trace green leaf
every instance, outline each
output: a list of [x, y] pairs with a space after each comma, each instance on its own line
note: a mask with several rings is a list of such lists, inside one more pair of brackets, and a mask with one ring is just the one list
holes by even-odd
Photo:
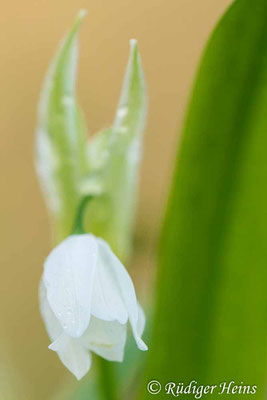
[[[257, 385], [258, 389], [254, 399], [264, 399], [267, 371], [267, 218], [267, 113], [267, 0], [236, 0], [219, 23], [210, 39], [199, 69], [185, 126], [163, 230], [161, 236], [156, 313], [144, 386], [151, 379], [158, 379], [163, 385], [170, 381], [187, 383], [194, 379], [201, 383], [214, 384], [233, 380], [238, 384]], [[144, 387], [142, 399], [151, 397]], [[217, 391], [213, 398], [221, 398]], [[163, 389], [159, 398], [165, 397]], [[189, 399], [195, 396], [186, 395]]]
[[147, 111], [147, 99], [143, 71], [136, 41], [131, 39], [131, 51], [121, 96], [114, 123], [112, 128], [103, 131], [96, 135], [89, 143], [88, 155], [90, 168], [89, 173], [83, 185], [83, 191], [87, 194], [98, 193], [98, 197], [89, 204], [87, 216], [87, 230], [106, 239], [121, 258], [125, 260], [129, 254], [136, 200], [138, 176], [138, 168], [141, 154], [143, 137]]
[[75, 86], [77, 59], [78, 54], [77, 37], [80, 23], [85, 13], [81, 10], [71, 30], [66, 36], [52, 62], [46, 76], [40, 100], [38, 118], [36, 153], [36, 165], [40, 181], [47, 204], [51, 214], [55, 232], [55, 241], [60, 240], [70, 233], [77, 206], [81, 197], [79, 185], [83, 175], [87, 172], [86, 155], [86, 132], [80, 110], [78, 108], [75, 93]]

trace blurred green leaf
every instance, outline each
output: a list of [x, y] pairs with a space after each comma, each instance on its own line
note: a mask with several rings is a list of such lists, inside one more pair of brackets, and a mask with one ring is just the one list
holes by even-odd
[[[170, 381], [187, 383], [194, 379], [201, 383], [214, 384], [233, 380], [240, 384], [259, 385], [255, 399], [264, 399], [267, 371], [267, 199], [267, 0], [236, 0], [218, 25], [210, 39], [199, 69], [185, 126], [161, 240], [156, 312], [142, 399], [151, 398], [144, 387], [150, 379], [158, 379], [163, 385]], [[156, 398], [165, 398], [164, 390]], [[234, 397], [251, 398], [248, 394]], [[216, 393], [213, 398], [222, 398]]]
[[85, 13], [81, 10], [71, 30], [66, 36], [51, 64], [46, 77], [40, 100], [38, 118], [37, 134], [36, 163], [38, 174], [47, 204], [52, 216], [55, 232], [55, 240], [58, 241], [70, 233], [77, 206], [81, 197], [79, 184], [82, 177], [87, 171], [86, 156], [86, 137], [83, 119], [77, 105], [75, 93], [75, 85], [78, 49], [77, 42], [77, 36], [80, 23]]
[[87, 194], [101, 193], [96, 199], [90, 202], [87, 215], [87, 230], [106, 239], [121, 258], [125, 260], [129, 254], [134, 213], [135, 209], [138, 175], [138, 167], [142, 149], [143, 133], [145, 125], [147, 110], [147, 98], [143, 72], [136, 41], [131, 39], [131, 51], [121, 96], [114, 123], [112, 128], [103, 131], [98, 134], [89, 142], [88, 155], [90, 168], [89, 173], [83, 185], [83, 191]]

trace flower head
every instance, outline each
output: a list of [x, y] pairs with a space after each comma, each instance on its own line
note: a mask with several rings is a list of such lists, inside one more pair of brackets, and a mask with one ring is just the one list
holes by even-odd
[[105, 241], [90, 234], [79, 234], [70, 236], [56, 247], [50, 254], [44, 264], [44, 271], [40, 286], [40, 303], [42, 316], [52, 343], [49, 348], [56, 351], [63, 364], [80, 380], [87, 373], [91, 364], [91, 351], [110, 361], [122, 361], [125, 347], [127, 322], [130, 322], [137, 345], [140, 350], [147, 350], [147, 347], [141, 338], [145, 323], [145, 317], [143, 311], [137, 301], [134, 287], [131, 279], [127, 271]]

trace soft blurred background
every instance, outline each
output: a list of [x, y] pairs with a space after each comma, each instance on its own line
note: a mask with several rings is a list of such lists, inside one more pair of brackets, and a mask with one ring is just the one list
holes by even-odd
[[[155, 246], [159, 224], [167, 194], [169, 179], [173, 164], [175, 147], [193, 77], [203, 46], [216, 21], [229, 4], [230, 0], [111, 0], [74, 1], [28, 0], [24, 2], [6, 2], [2, 4], [0, 16], [1, 70], [0, 78], [1, 180], [1, 255], [0, 306], [1, 319], [0, 332], [0, 386], [5, 392], [1, 399], [49, 399], [66, 376], [72, 380], [55, 355], [47, 350], [48, 340], [38, 309], [37, 288], [42, 269], [42, 263], [50, 248], [50, 229], [45, 207], [38, 185], [33, 164], [33, 152], [37, 102], [43, 77], [60, 40], [70, 26], [79, 8], [85, 8], [89, 11], [81, 31], [78, 95], [91, 133], [111, 124], [116, 107], [129, 51], [128, 40], [133, 37], [138, 39], [148, 86], [150, 102], [149, 116], [145, 144], [145, 155], [142, 167], [140, 195], [137, 225], [137, 245], [133, 262], [146, 279], [153, 275], [155, 264]], [[142, 297], [146, 297], [145, 289], [141, 287]]]

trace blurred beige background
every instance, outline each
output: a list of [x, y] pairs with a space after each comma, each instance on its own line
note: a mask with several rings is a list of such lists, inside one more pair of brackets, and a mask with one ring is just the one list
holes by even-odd
[[[33, 165], [33, 152], [36, 109], [41, 83], [47, 67], [60, 39], [71, 24], [78, 9], [85, 8], [89, 11], [81, 32], [81, 39], [78, 87], [78, 94], [87, 118], [88, 127], [93, 132], [111, 123], [117, 103], [128, 55], [128, 40], [133, 37], [138, 39], [149, 90], [150, 104], [149, 118], [145, 143], [145, 154], [142, 170], [140, 198], [137, 228], [139, 242], [137, 258], [144, 268], [144, 276], [148, 274], [146, 266], [154, 263], [154, 246], [163, 205], [167, 194], [168, 181], [173, 163], [176, 143], [193, 77], [202, 48], [216, 21], [231, 0], [113, 0], [69, 1], [57, 0], [26, 0], [22, 1], [7, 1], [2, 4], [0, 16], [0, 57], [1, 71], [0, 75], [1, 187], [0, 209], [1, 215], [0, 346], [0, 379], [6, 379], [6, 371], [13, 371], [13, 377], [9, 373], [10, 382], [5, 387], [16, 388], [17, 393], [10, 396], [11, 400], [32, 399], [50, 399], [58, 383], [68, 376], [56, 356], [47, 350], [48, 339], [38, 311], [37, 289], [43, 261], [50, 248], [49, 226], [46, 211], [38, 186]], [[7, 394], [0, 399], [9, 399]]]

